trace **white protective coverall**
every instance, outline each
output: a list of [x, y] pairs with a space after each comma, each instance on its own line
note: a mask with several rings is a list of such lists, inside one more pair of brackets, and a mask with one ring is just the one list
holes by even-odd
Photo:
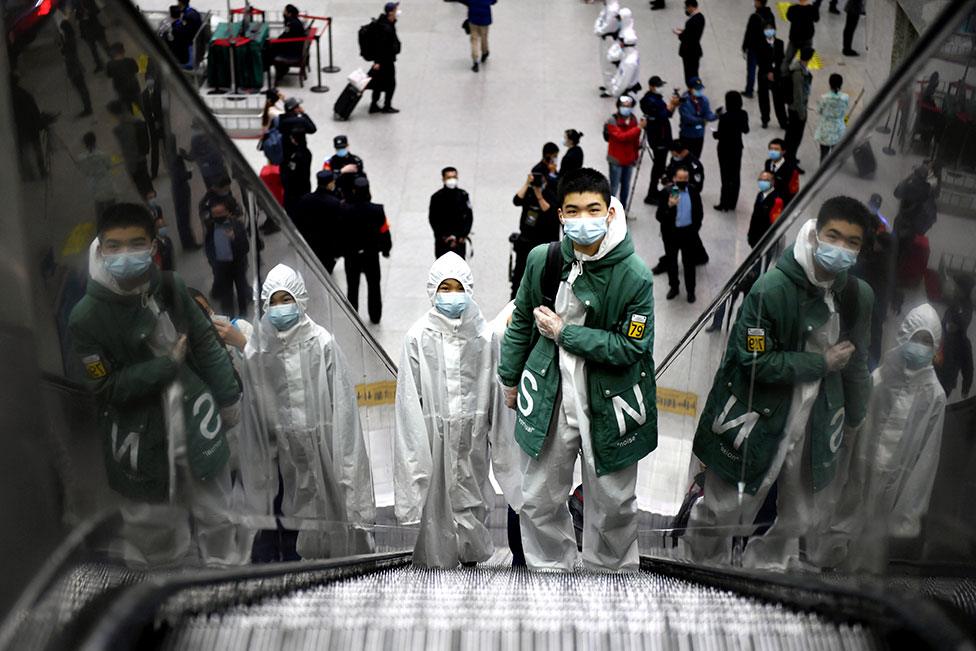
[[[777, 483], [776, 520], [763, 536], [752, 536], [744, 549], [743, 566], [766, 569], [786, 569], [799, 558], [799, 538], [813, 529], [824, 528], [835, 504], [831, 499], [834, 491], [826, 490], [814, 494], [807, 470], [810, 466], [809, 447], [806, 441], [810, 418], [821, 384], [819, 380], [795, 384], [783, 436], [767, 473], [755, 495], [743, 493], [740, 506], [738, 489], [710, 470], [706, 470], [704, 497], [693, 507], [686, 540], [692, 561], [718, 564], [729, 563], [732, 536], [750, 536], [755, 529], [753, 522], [773, 483]], [[816, 220], [812, 218], [803, 225], [797, 235], [793, 250], [795, 258], [811, 284], [825, 290], [824, 299], [831, 315], [822, 326], [806, 336], [805, 352], [823, 353], [839, 340], [840, 320], [830, 286], [833, 280], [821, 281], [816, 278], [814, 264]]]
[[[492, 413], [492, 427], [494, 435], [491, 441], [492, 472], [508, 504], [516, 513], [520, 512], [523, 503], [522, 492], [522, 451], [514, 437], [516, 412], [504, 405], [504, 393], [496, 390]], [[508, 303], [490, 323], [494, 338], [496, 362], [500, 354], [500, 345], [514, 309], [514, 300]]]
[[492, 331], [472, 297], [473, 279], [468, 263], [451, 251], [434, 261], [426, 286], [432, 305], [440, 282], [455, 278], [463, 287], [470, 301], [459, 319], [450, 319], [433, 307], [407, 332], [399, 367], [396, 398], [395, 467], [394, 481], [396, 518], [402, 525], [419, 523], [420, 529], [413, 557], [414, 565], [452, 569], [460, 562], [481, 562], [489, 559], [494, 549], [486, 524], [489, 511], [495, 507], [495, 494], [489, 480], [489, 440], [492, 433], [491, 413], [496, 391], [495, 374], [497, 359]]
[[[203, 482], [196, 479], [190, 469], [186, 451], [185, 419], [180, 415], [182, 390], [179, 382], [172, 382], [161, 395], [170, 457], [170, 504], [153, 504], [121, 497], [120, 511], [123, 519], [122, 536], [110, 543], [110, 548], [118, 553], [129, 563], [159, 565], [197, 559], [205, 566], [236, 566], [249, 562], [253, 532], [232, 522], [229, 514], [235, 513], [240, 501], [231, 479], [231, 463], [226, 464], [211, 480]], [[157, 355], [168, 354], [179, 336], [166, 310], [149, 295], [147, 306], [156, 316], [157, 324], [149, 345]], [[98, 238], [89, 247], [89, 273], [91, 280], [120, 295], [139, 294], [145, 291], [146, 285], [130, 290], [122, 289], [114, 277], [107, 272], [98, 253]], [[224, 433], [233, 450], [232, 430]]]
[[608, 60], [607, 55], [609, 47], [616, 42], [616, 38], [620, 28], [619, 11], [620, 13], [619, 0], [605, 0], [603, 8], [594, 25], [594, 33], [599, 37], [599, 57], [602, 76], [602, 84], [601, 89], [609, 88], [615, 69], [613, 62]]
[[[576, 460], [582, 451], [582, 478], [584, 496], [583, 564], [586, 569], [603, 572], [636, 572], [639, 568], [636, 484], [639, 463], [600, 477], [596, 474], [590, 431], [589, 397], [587, 388], [585, 359], [559, 348], [559, 365], [561, 376], [561, 401], [557, 403], [553, 429], [549, 432], [541, 454], [536, 460], [523, 452], [523, 506], [521, 514], [522, 541], [528, 568], [539, 571], [573, 571], [578, 555], [575, 533], [567, 501], [573, 489], [573, 473]], [[582, 325], [585, 321], [585, 307], [576, 297], [572, 289], [573, 283], [585, 270], [586, 263], [601, 259], [624, 240], [627, 232], [625, 213], [618, 199], [612, 198], [615, 216], [597, 252], [591, 256], [576, 252], [569, 276], [558, 288], [554, 311], [562, 318], [564, 325]], [[556, 518], [542, 517], [538, 514], [559, 514]]]
[[935, 309], [927, 303], [915, 308], [906, 315], [897, 334], [897, 345], [885, 353], [882, 364], [872, 375], [873, 387], [866, 426], [853, 444], [848, 481], [844, 488], [835, 523], [831, 526], [830, 537], [834, 563], [850, 540], [861, 540], [862, 544], [850, 549], [853, 566], [869, 564], [878, 551], [861, 538], [866, 531], [901, 538], [911, 538], [920, 535], [922, 517], [927, 510], [939, 462], [946, 397], [931, 363], [914, 370], [907, 367], [903, 352], [905, 346], [917, 332], [928, 332], [934, 343], [933, 352], [939, 349], [942, 336], [941, 322]]
[[[280, 474], [283, 487], [281, 511], [284, 526], [298, 530], [297, 551], [304, 558], [335, 557], [372, 551], [371, 536], [363, 528], [375, 524], [375, 505], [372, 479], [365, 438], [361, 428], [355, 387], [349, 376], [345, 359], [332, 335], [307, 315], [308, 294], [301, 274], [280, 263], [267, 274], [261, 294], [265, 315], [245, 346], [243, 378], [247, 403], [241, 440], [242, 474], [250, 506], [270, 516]], [[279, 290], [289, 293], [302, 309], [298, 324], [279, 332], [266, 317], [272, 295]]]

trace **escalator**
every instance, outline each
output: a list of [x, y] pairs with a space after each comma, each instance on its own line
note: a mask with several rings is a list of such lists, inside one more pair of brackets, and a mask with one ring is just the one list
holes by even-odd
[[[186, 241], [175, 246], [178, 273], [204, 292], [213, 278], [198, 245], [205, 231], [193, 212], [226, 173], [249, 237], [247, 281], [256, 292], [273, 259], [302, 272], [310, 291], [309, 313], [332, 333], [348, 359], [371, 464], [378, 514], [375, 524], [292, 518], [293, 529], [347, 528], [370, 541], [363, 555], [252, 565], [211, 563], [190, 552], [158, 563], [141, 556], [118, 499], [107, 487], [96, 441], [94, 410], [66, 329], [67, 316], [84, 287], [96, 192], [65, 193], [90, 181], [79, 134], [90, 129], [105, 150], [115, 148], [107, 121], [75, 123], [61, 117], [42, 131], [40, 160], [6, 151], [3, 161], [21, 177], [0, 179], [5, 198], [2, 281], [12, 284], [4, 300], [17, 301], [0, 322], [0, 348], [18, 381], [7, 393], [1, 432], [38, 432], [13, 443], [17, 461], [6, 460], [4, 512], [13, 514], [8, 531], [31, 531], [29, 539], [9, 538], [0, 567], [13, 578], [2, 596], [7, 615], [0, 632], [0, 649], [132, 648], [367, 649], [972, 649], [976, 612], [976, 527], [971, 492], [952, 490], [973, 476], [972, 408], [957, 391], [948, 396], [956, 417], [948, 419], [932, 500], [917, 535], [907, 541], [874, 526], [885, 518], [869, 503], [859, 513], [858, 552], [827, 567], [814, 563], [814, 538], [798, 541], [799, 559], [785, 572], [742, 567], [740, 536], [721, 531], [674, 531], [669, 523], [680, 507], [695, 462], [690, 450], [696, 423], [729, 335], [704, 331], [718, 309], [733, 315], [745, 277], [783, 250], [823, 198], [840, 193], [862, 198], [881, 192], [892, 206], [895, 186], [922, 160], [941, 160], [945, 146], [963, 126], [957, 101], [975, 57], [971, 0], [950, 2], [850, 131], [711, 305], [658, 369], [661, 446], [642, 462], [639, 478], [641, 572], [633, 575], [532, 573], [514, 568], [504, 546], [504, 504], [491, 515], [497, 554], [477, 567], [437, 572], [410, 564], [417, 528], [396, 525], [391, 513], [394, 366], [274, 200], [128, 2], [111, 0], [100, 10], [104, 27], [124, 41], [147, 85], [136, 119], [155, 120], [145, 156], [161, 210], [171, 232], [181, 231]], [[17, 47], [18, 82], [42, 108], [69, 101], [54, 21], [42, 22], [32, 41]], [[913, 285], [900, 269], [878, 293], [907, 307], [921, 300], [958, 304], [967, 264], [939, 268]], [[942, 215], [925, 240], [935, 259], [971, 258], [973, 213], [956, 201], [956, 213]], [[717, 565], [691, 564], [684, 553], [686, 536], [729, 536], [729, 560]], [[122, 159], [109, 174], [120, 200], [142, 201], [143, 172]], [[946, 80], [939, 120], [932, 115], [930, 99], [913, 98], [911, 88], [938, 70]], [[976, 166], [965, 146], [951, 148], [952, 165], [940, 166], [958, 187]], [[275, 528], [276, 518], [241, 507], [222, 515], [241, 528]], [[855, 166], [853, 151], [890, 149], [898, 137], [897, 157], [880, 158], [871, 177]], [[192, 508], [179, 503], [158, 507], [153, 522], [176, 530]], [[879, 347], [889, 348], [897, 312], [885, 312]], [[758, 531], [775, 524], [775, 512], [742, 524]], [[0, 107], [0, 121], [8, 131], [14, 123], [6, 101]], [[262, 237], [257, 229], [269, 219], [282, 231]], [[253, 306], [241, 312], [262, 327]]]

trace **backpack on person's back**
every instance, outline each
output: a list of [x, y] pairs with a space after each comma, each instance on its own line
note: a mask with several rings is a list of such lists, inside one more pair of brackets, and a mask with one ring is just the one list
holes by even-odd
[[280, 165], [284, 157], [283, 144], [283, 138], [278, 128], [279, 118], [276, 116], [271, 122], [268, 130], [261, 138], [258, 144], [258, 148], [264, 153], [268, 160], [273, 165]]
[[361, 26], [358, 31], [358, 39], [360, 56], [367, 61], [374, 61], [377, 52], [375, 52], [377, 21], [373, 18], [370, 22]]

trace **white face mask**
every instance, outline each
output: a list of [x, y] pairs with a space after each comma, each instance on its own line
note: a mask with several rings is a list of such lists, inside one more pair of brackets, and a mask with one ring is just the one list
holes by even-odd
[[445, 180], [444, 182], [444, 186], [449, 189], [453, 189], [457, 188], [458, 184], [458, 180], [456, 177], [452, 177]]

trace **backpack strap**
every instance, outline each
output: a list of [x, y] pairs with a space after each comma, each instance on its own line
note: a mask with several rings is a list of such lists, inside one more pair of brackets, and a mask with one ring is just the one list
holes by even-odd
[[559, 240], [548, 244], [546, 259], [546, 264], [543, 271], [542, 282], [542, 304], [550, 309], [554, 309], [556, 297], [561, 279], [562, 262], [561, 243]]
[[850, 333], [856, 323], [858, 315], [859, 301], [859, 282], [853, 273], [848, 272], [846, 283], [837, 296], [837, 308], [840, 320], [840, 341], [849, 339]]
[[183, 334], [187, 333], [187, 326], [181, 303], [176, 300], [174, 279], [173, 273], [163, 271], [160, 276], [161, 282], [160, 286], [162, 299], [167, 312], [169, 313], [178, 333]]

